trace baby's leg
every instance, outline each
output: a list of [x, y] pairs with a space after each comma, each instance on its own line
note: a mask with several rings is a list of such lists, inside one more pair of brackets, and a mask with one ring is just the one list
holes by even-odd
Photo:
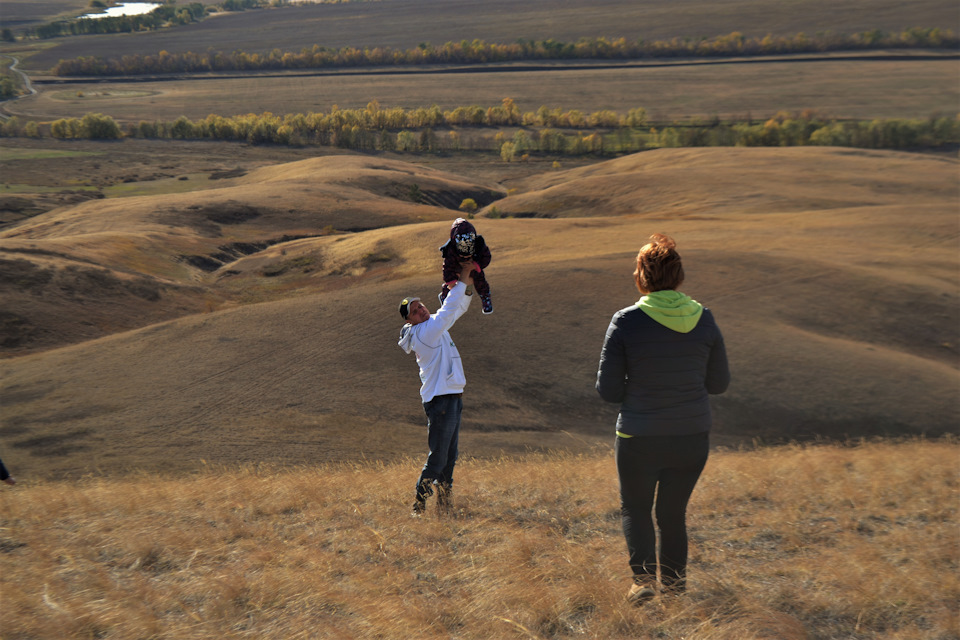
[[489, 297], [490, 295], [490, 288], [488, 283], [486, 280], [484, 272], [481, 270], [473, 273], [473, 281], [474, 287], [478, 295]]
[[481, 270], [473, 274], [473, 280], [474, 286], [481, 300], [483, 314], [489, 314], [493, 312], [493, 308], [489, 285], [486, 280], [484, 272]]

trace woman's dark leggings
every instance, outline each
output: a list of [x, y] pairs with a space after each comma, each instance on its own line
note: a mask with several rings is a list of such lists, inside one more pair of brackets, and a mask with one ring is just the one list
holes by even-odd
[[660, 533], [659, 561], [662, 585], [666, 589], [681, 591], [685, 589], [688, 545], [685, 515], [689, 499], [707, 460], [709, 449], [709, 433], [678, 436], [637, 436], [629, 438], [617, 437], [615, 447], [617, 468], [620, 482], [622, 524], [628, 548], [630, 565], [637, 583], [656, 582], [657, 569], [656, 535], [652, 512], [656, 513], [656, 525]]

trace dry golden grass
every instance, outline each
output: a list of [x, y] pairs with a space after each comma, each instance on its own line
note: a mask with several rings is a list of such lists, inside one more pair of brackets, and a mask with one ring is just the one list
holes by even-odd
[[691, 559], [689, 595], [633, 608], [623, 601], [629, 578], [619, 522], [616, 475], [609, 447], [581, 456], [531, 456], [523, 460], [463, 461], [458, 478], [455, 516], [411, 519], [407, 503], [419, 462], [275, 470], [267, 467], [218, 468], [179, 478], [88, 479], [73, 483], [24, 483], [2, 492], [0, 619], [4, 638], [565, 638], [859, 638], [957, 638], [959, 592], [957, 442], [917, 440], [840, 446], [799, 446], [714, 453], [690, 506]]

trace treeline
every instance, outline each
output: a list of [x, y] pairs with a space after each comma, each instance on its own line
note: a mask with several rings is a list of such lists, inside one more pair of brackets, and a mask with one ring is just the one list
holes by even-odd
[[207, 9], [199, 1], [178, 7], [172, 4], [162, 4], [148, 14], [116, 16], [108, 16], [97, 18], [81, 18], [74, 20], [53, 22], [36, 27], [26, 32], [26, 37], [31, 38], [46, 39], [58, 37], [94, 34], [124, 33], [154, 30], [169, 26], [188, 24], [201, 19], [206, 15]]
[[413, 49], [397, 50], [386, 47], [360, 48], [353, 47], [329, 48], [318, 45], [295, 52], [275, 50], [268, 53], [250, 53], [239, 50], [228, 53], [211, 49], [204, 53], [171, 53], [163, 51], [155, 55], [131, 54], [116, 58], [83, 57], [60, 61], [52, 71], [60, 76], [134, 75], [141, 74], [285, 70], [392, 65], [469, 64], [526, 61], [571, 60], [636, 60], [650, 58], [740, 56], [900, 48], [956, 48], [960, 42], [950, 29], [915, 27], [894, 34], [876, 30], [849, 35], [823, 33], [812, 36], [801, 33], [791, 37], [748, 38], [737, 32], [713, 38], [677, 38], [655, 41], [597, 38], [584, 38], [570, 44], [551, 40], [523, 40], [510, 44], [489, 43], [482, 40], [451, 42], [438, 46], [424, 43]]
[[111, 140], [125, 138], [238, 141], [252, 144], [321, 145], [360, 150], [412, 152], [446, 152], [475, 151], [498, 152], [506, 162], [533, 154], [610, 156], [663, 147], [730, 146], [843, 146], [877, 149], [931, 148], [960, 143], [960, 117], [932, 117], [921, 119], [878, 119], [867, 121], [842, 121], [824, 118], [809, 110], [796, 115], [782, 112], [764, 122], [687, 122], [652, 128], [645, 120], [642, 108], [616, 117], [617, 125], [578, 131], [556, 123], [552, 116], [572, 113], [543, 107], [512, 122], [504, 114], [515, 113], [510, 100], [507, 104], [496, 107], [505, 119], [495, 128], [451, 124], [444, 114], [438, 108], [409, 110], [380, 109], [374, 102], [362, 109], [280, 116], [268, 113], [226, 117], [211, 115], [195, 122], [183, 116], [173, 121], [142, 121], [123, 128], [109, 116], [98, 114], [55, 120], [45, 132], [33, 121], [22, 127], [13, 117], [0, 130], [4, 136], [50, 136], [54, 138]]
[[[229, 132], [232, 124], [242, 131], [250, 121], [268, 121], [277, 127], [287, 127], [297, 135], [310, 137], [339, 130], [346, 126], [368, 131], [433, 128], [438, 127], [502, 127], [517, 126], [538, 128], [591, 129], [642, 128], [647, 122], [647, 111], [642, 108], [629, 109], [625, 114], [610, 110], [602, 110], [590, 113], [542, 106], [535, 111], [523, 112], [512, 98], [505, 98], [497, 105], [486, 107], [473, 105], [444, 110], [436, 105], [409, 109], [398, 107], [382, 107], [377, 100], [370, 101], [364, 109], [341, 109], [335, 105], [329, 113], [317, 112], [290, 114], [282, 117], [267, 113], [259, 115], [250, 114], [231, 117], [210, 115], [206, 119], [190, 123], [199, 127], [211, 127], [215, 130]], [[176, 122], [190, 121], [181, 116]]]

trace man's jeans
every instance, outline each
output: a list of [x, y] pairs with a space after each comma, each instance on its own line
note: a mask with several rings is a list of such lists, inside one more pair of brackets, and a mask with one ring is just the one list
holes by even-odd
[[430, 401], [423, 404], [427, 418], [429, 455], [418, 480], [418, 497], [420, 494], [422, 481], [427, 480], [450, 486], [453, 480], [453, 473], [458, 453], [458, 441], [462, 408], [462, 394], [437, 395]]

